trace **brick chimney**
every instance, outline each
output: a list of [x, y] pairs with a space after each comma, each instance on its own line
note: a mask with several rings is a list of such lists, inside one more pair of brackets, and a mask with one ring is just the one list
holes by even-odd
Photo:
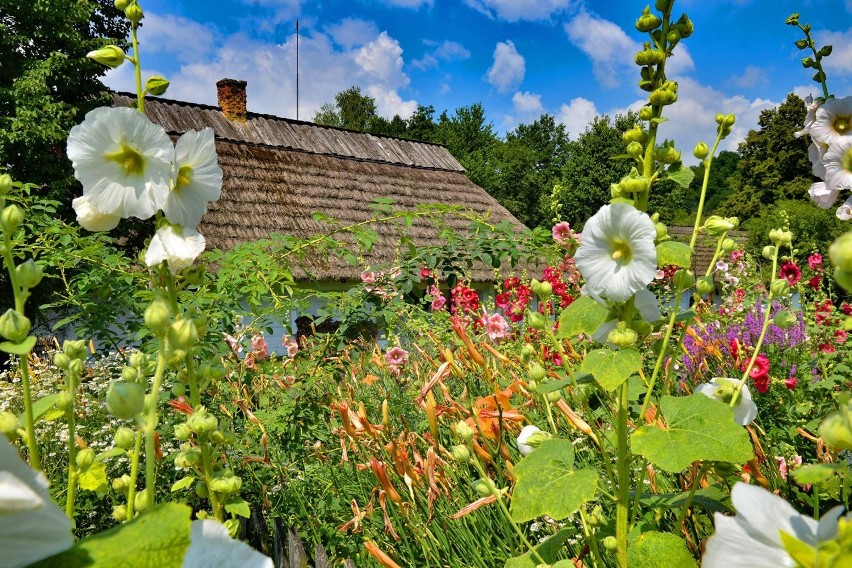
[[225, 78], [216, 83], [217, 89], [218, 106], [219, 106], [228, 120], [238, 122], [245, 122], [247, 118], [246, 91], [247, 82], [243, 81]]

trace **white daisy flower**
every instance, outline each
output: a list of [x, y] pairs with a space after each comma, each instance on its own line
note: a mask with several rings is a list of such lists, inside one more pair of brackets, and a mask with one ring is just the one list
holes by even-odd
[[816, 182], [809, 188], [808, 192], [812, 200], [821, 208], [826, 209], [832, 206], [837, 200], [839, 193], [839, 189], [829, 189], [825, 182]]
[[167, 225], [158, 230], [151, 241], [145, 255], [145, 262], [148, 267], [155, 267], [167, 260], [170, 271], [174, 274], [193, 264], [196, 258], [204, 251], [206, 244], [204, 237], [195, 230]]
[[121, 220], [121, 216], [107, 213], [103, 213], [93, 206], [89, 197], [85, 196], [81, 196], [72, 200], [72, 206], [77, 215], [77, 221], [80, 226], [89, 231], [97, 232], [102, 231], [109, 231], [115, 228]]
[[132, 217], [147, 219], [160, 209], [169, 189], [174, 153], [174, 147], [163, 129], [150, 122], [144, 115], [133, 109], [101, 107], [90, 111], [82, 123], [72, 128], [67, 142], [67, 153], [72, 162], [76, 178], [82, 183], [84, 196], [89, 198], [91, 206], [100, 212], [125, 218]]
[[27, 566], [59, 553], [71, 547], [73, 543], [70, 521], [50, 496], [47, 479], [40, 473], [33, 470], [21, 460], [16, 450], [4, 435], [0, 434], [0, 549], [2, 553], [2, 565], [12, 568]]
[[[695, 388], [695, 393], [699, 393], [722, 402], [729, 404], [732, 398], [739, 380], [728, 378], [714, 378], [708, 383], [702, 384]], [[757, 407], [753, 400], [747, 385], [743, 385], [742, 389], [733, 408], [735, 421], [744, 426], [750, 424], [756, 417], [758, 412]]]
[[582, 234], [582, 243], [575, 256], [575, 264], [585, 279], [590, 292], [613, 301], [623, 302], [648, 285], [654, 278], [657, 270], [655, 245], [656, 231], [650, 217], [627, 204], [617, 203], [604, 206], [586, 222]]
[[852, 136], [852, 95], [841, 99], [830, 98], [817, 110], [815, 119], [809, 130], [810, 135], [814, 141], [827, 145], [831, 145], [846, 137]]
[[702, 561], [702, 568], [796, 567], [800, 565], [787, 550], [784, 543], [798, 545], [795, 552], [797, 556], [807, 551], [803, 544], [813, 549], [810, 566], [829, 566], [831, 559], [823, 558], [821, 563], [817, 549], [818, 545], [834, 539], [838, 530], [838, 520], [843, 510], [841, 505], [824, 514], [819, 521], [799, 513], [783, 499], [760, 487], [736, 482], [731, 493], [733, 503], [737, 513], [733, 518], [719, 513], [715, 514], [716, 533], [709, 539]]
[[162, 207], [163, 211], [170, 222], [185, 227], [196, 227], [206, 211], [208, 202], [220, 199], [223, 174], [218, 164], [213, 129], [206, 128], [200, 132], [192, 131], [183, 134], [178, 140], [175, 147], [175, 175], [173, 188], [166, 197]]
[[229, 568], [238, 566], [242, 568], [272, 568], [273, 564], [271, 559], [243, 542], [231, 538], [227, 528], [216, 520], [194, 520], [191, 525], [191, 539], [183, 563], [183, 568]]
[[825, 174], [824, 178], [827, 186], [833, 189], [839, 189], [852, 190], [852, 136], [847, 136], [829, 147], [825, 153], [823, 161], [825, 169]]

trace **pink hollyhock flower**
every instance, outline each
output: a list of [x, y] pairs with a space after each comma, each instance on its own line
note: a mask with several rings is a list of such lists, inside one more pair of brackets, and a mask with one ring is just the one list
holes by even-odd
[[376, 276], [375, 272], [370, 271], [362, 272], [360, 276], [363, 283], [368, 284], [372, 284], [376, 282]]
[[844, 303], [840, 306], [845, 315], [850, 316], [848, 315], [852, 315], [852, 305], [851, 307], [849, 303]]
[[553, 226], [552, 230], [552, 234], [553, 238], [557, 243], [562, 244], [566, 243], [570, 239], [571, 231], [569, 223], [563, 221]]
[[778, 465], [780, 474], [783, 480], [787, 481], [788, 470], [786, 461], [783, 456], [775, 456], [775, 459]]
[[420, 275], [421, 279], [424, 279], [433, 278], [434, 276], [432, 272], [429, 268], [423, 266], [420, 270]]
[[505, 292], [496, 295], [495, 300], [495, 305], [501, 309], [506, 310], [509, 308], [511, 302], [511, 298], [509, 293]]
[[783, 262], [779, 270], [779, 277], [787, 280], [791, 287], [793, 286], [801, 280], [802, 274], [800, 269], [795, 264], [788, 260]]
[[507, 336], [510, 331], [510, 327], [501, 314], [495, 313], [489, 316], [485, 312], [482, 318], [482, 323], [490, 339], [495, 342]]
[[660, 269], [659, 268], [656, 272], [655, 277], [656, 280], [661, 280], [665, 278], [666, 274], [664, 270]]
[[239, 353], [242, 349], [237, 338], [234, 337], [228, 334], [225, 334], [225, 338], [230, 347], [235, 353]]
[[251, 337], [251, 347], [256, 361], [262, 361], [268, 357], [268, 344], [263, 335], [258, 334]]
[[820, 345], [819, 344], [819, 349], [822, 353], [827, 354], [834, 353], [836, 350], [834, 346], [830, 343], [827, 342]]
[[797, 378], [795, 377], [790, 377], [784, 381], [786, 387], [790, 390], [795, 390], [797, 386], [798, 382]]
[[839, 344], [845, 343], [847, 339], [847, 332], [841, 329], [834, 331], [834, 341]]
[[400, 366], [408, 362], [409, 358], [409, 353], [403, 349], [399, 346], [395, 346], [385, 353], [385, 358], [389, 365]]
[[731, 260], [735, 263], [742, 259], [744, 255], [744, 251], [742, 250], [735, 250], [731, 252]]
[[439, 289], [437, 285], [431, 285], [427, 293], [433, 298], [432, 300], [431, 307], [433, 311], [440, 311], [444, 307], [446, 303], [446, 299]]
[[299, 348], [298, 343], [296, 339], [290, 336], [283, 336], [282, 339], [282, 346], [286, 348], [287, 356], [290, 358], [294, 358], [298, 352]]
[[811, 269], [816, 271], [822, 268], [822, 255], [818, 253], [814, 253], [808, 257], [808, 264]]
[[245, 358], [244, 360], [244, 364], [246, 368], [250, 369], [254, 369], [256, 365], [255, 362], [255, 357], [254, 353], [248, 353]]

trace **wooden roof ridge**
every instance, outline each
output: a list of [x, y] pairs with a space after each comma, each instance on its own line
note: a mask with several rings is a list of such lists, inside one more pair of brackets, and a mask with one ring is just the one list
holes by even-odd
[[[277, 148], [376, 163], [385, 163], [431, 170], [465, 172], [464, 168], [443, 144], [402, 138], [381, 134], [375, 134], [261, 113], [247, 112], [247, 123], [233, 123], [222, 115], [220, 121], [198, 113], [193, 116], [196, 120], [180, 120], [172, 116], [164, 116], [170, 107], [177, 107], [192, 112], [198, 111], [222, 113], [220, 106], [148, 96], [146, 100], [146, 112], [153, 121], [164, 127], [169, 134], [181, 134], [191, 129], [211, 127], [219, 140], [242, 144], [254, 144], [260, 147]], [[113, 91], [115, 105], [121, 105], [135, 101], [137, 95], [127, 92]], [[264, 133], [279, 141], [264, 142], [259, 139]], [[312, 131], [322, 134], [311, 140], [303, 134]], [[277, 132], [263, 121], [281, 125], [281, 130]], [[288, 139], [303, 143], [298, 145], [282, 141]], [[242, 125], [251, 125], [251, 132]]]

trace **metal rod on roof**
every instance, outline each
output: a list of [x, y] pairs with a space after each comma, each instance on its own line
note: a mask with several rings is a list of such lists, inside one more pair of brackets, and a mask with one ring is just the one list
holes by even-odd
[[299, 21], [297, 17], [296, 22], [296, 120], [299, 120]]

